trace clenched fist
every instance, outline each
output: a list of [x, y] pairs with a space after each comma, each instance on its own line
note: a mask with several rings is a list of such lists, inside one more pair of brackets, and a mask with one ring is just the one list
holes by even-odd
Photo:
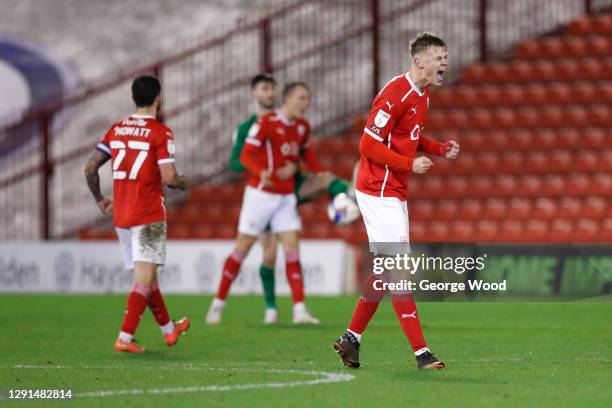
[[108, 215], [112, 213], [113, 211], [113, 201], [111, 198], [105, 197], [98, 201], [97, 203], [99, 208], [103, 214]]
[[460, 150], [460, 146], [456, 141], [452, 140], [451, 141], [445, 142], [444, 145], [446, 150], [445, 157], [448, 159], [456, 159], [458, 155]]
[[412, 168], [413, 172], [419, 174], [423, 174], [427, 172], [432, 165], [433, 167], [433, 162], [428, 158], [424, 156], [422, 156], [413, 160]]

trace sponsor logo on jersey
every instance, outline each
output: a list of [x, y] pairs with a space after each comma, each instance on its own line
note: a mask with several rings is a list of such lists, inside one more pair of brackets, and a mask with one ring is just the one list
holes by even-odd
[[373, 123], [370, 127], [370, 131], [371, 130], [375, 133], [379, 135], [383, 134], [382, 133], [382, 130], [374, 125]]
[[380, 109], [375, 117], [374, 122], [374, 123], [377, 127], [382, 128], [386, 126], [391, 115], [381, 109]]

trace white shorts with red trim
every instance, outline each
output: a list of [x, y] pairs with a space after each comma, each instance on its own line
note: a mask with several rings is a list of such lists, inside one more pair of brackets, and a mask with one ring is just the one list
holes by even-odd
[[263, 191], [250, 186], [246, 186], [239, 221], [238, 232], [242, 234], [253, 236], [259, 236], [270, 226], [272, 233], [276, 233], [286, 231], [297, 231], [301, 230], [301, 221], [297, 206], [297, 199], [295, 194], [277, 194]]
[[380, 197], [366, 194], [355, 189], [355, 196], [366, 227], [371, 252], [384, 255], [392, 255], [410, 253], [409, 234], [409, 226], [407, 202], [395, 197]]
[[161, 265], [165, 264], [167, 228], [166, 221], [160, 222], [126, 228], [115, 227], [116, 232], [122, 249], [122, 253], [126, 269], [134, 269], [134, 261], [146, 262]]

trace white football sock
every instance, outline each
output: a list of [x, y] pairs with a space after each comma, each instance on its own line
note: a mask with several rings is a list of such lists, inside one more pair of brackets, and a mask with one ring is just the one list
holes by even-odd
[[121, 340], [126, 342], [127, 343], [131, 343], [132, 339], [133, 339], [133, 335], [130, 334], [122, 331], [120, 331], [119, 336], [118, 338]]
[[362, 335], [355, 332], [349, 329], [347, 329], [347, 333], [348, 332], [354, 335], [358, 342], [359, 342], [360, 344], [361, 340]]
[[213, 300], [212, 305], [212, 307], [218, 308], [222, 308], [224, 307], [226, 302], [223, 300], [215, 297]]
[[420, 349], [415, 352], [414, 351], [415, 356], [419, 356], [424, 353], [429, 351], [430, 350], [426, 347]]
[[163, 335], [172, 333], [175, 329], [174, 323], [171, 319], [166, 325], [160, 326], [160, 328], [162, 332]]
[[298, 302], [293, 305], [293, 313], [296, 314], [300, 313], [304, 313], [306, 312], [306, 308], [304, 302]]

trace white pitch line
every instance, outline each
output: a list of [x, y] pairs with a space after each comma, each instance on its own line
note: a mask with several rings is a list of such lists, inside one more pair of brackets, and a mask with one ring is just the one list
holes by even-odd
[[[316, 385], [330, 383], [345, 382], [353, 380], [354, 376], [350, 374], [315, 371], [305, 371], [290, 369], [270, 369], [246, 367], [242, 368], [238, 367], [211, 367], [204, 365], [176, 365], [157, 367], [150, 367], [138, 366], [133, 368], [152, 369], [175, 369], [221, 371], [242, 371], [262, 373], [292, 374], [316, 376], [322, 377], [311, 380], [246, 384], [219, 385], [182, 387], [139, 389], [108, 390], [74, 393], [74, 397], [106, 397], [124, 395], [153, 395], [177, 393], [215, 392], [224, 391], [270, 388], [279, 388]], [[29, 369], [124, 369], [127, 366], [85, 366], [75, 367], [56, 365], [3, 365], [2, 368]], [[0, 396], [0, 400], [6, 399]]]
[[354, 375], [346, 374], [319, 372], [301, 372], [294, 370], [287, 370], [291, 373], [297, 373], [307, 375], [321, 375], [323, 378], [305, 381], [281, 382], [250, 384], [220, 385], [202, 386], [183, 387], [152, 389], [110, 390], [81, 393], [76, 393], [75, 397], [104, 397], [124, 395], [141, 395], [148, 394], [152, 395], [176, 393], [216, 392], [223, 391], [242, 390], [268, 388], [281, 388], [314, 385], [350, 381], [354, 379]]

